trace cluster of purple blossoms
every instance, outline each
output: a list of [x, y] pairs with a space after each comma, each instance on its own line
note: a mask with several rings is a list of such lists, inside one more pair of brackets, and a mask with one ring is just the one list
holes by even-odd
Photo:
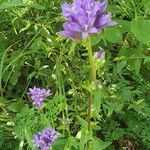
[[109, 26], [113, 26], [117, 24], [117, 23], [111, 20], [111, 14], [106, 12], [105, 13], [108, 2], [107, 0], [106, 0], [103, 2], [92, 0], [73, 0], [73, 3], [71, 4], [66, 3], [66, 2], [62, 4], [62, 9], [63, 15], [67, 20], [67, 22], [63, 24], [63, 26], [64, 30], [61, 33], [63, 36], [72, 38], [73, 39], [81, 39], [79, 38], [85, 39], [87, 38], [89, 34], [95, 34], [99, 32], [104, 28]]
[[35, 135], [34, 136], [34, 141], [33, 139], [34, 146], [42, 150], [48, 150], [56, 139], [57, 139], [58, 135], [58, 131], [57, 133], [54, 129], [48, 128], [46, 128], [46, 129], [40, 132], [39, 132]]
[[31, 98], [34, 106], [36, 107], [34, 108], [41, 109], [43, 105], [43, 101], [49, 96], [53, 94], [49, 92], [51, 91], [48, 89], [49, 90], [33, 87], [35, 88], [29, 88], [29, 94], [31, 94]]

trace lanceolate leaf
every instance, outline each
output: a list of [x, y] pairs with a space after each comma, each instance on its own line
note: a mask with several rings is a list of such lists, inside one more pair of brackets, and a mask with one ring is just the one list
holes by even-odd
[[111, 142], [104, 142], [99, 139], [92, 141], [93, 150], [103, 150], [107, 148], [109, 145], [110, 147]]

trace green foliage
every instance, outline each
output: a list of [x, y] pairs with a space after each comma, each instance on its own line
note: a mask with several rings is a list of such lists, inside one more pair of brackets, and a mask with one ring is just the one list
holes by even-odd
[[111, 143], [112, 142], [102, 142], [101, 140], [97, 139], [98, 140], [94, 140], [92, 143], [93, 148], [92, 146], [92, 148], [95, 150], [97, 149], [102, 150], [106, 149]]
[[14, 131], [14, 135], [21, 140], [24, 140], [27, 135], [27, 132], [29, 128], [32, 132], [35, 130], [35, 127], [38, 127], [38, 119], [35, 115], [35, 110], [34, 112], [33, 108], [31, 109], [30, 110], [28, 106], [26, 106], [20, 111], [21, 112], [17, 114], [14, 121], [15, 127]]
[[136, 18], [132, 20], [130, 28], [131, 28], [131, 31], [135, 36], [138, 40], [144, 44], [149, 43], [150, 39], [150, 20], [147, 19], [147, 20], [141, 17], [142, 18]]
[[[97, 81], [96, 86], [90, 83], [88, 56], [85, 46], [76, 41], [62, 38], [59, 33], [62, 29], [62, 24], [63, 20], [60, 7], [62, 0], [53, 1], [47, 0], [0, 0], [0, 80], [0, 149], [9, 150], [13, 150], [34, 149], [32, 139], [34, 134], [46, 127], [53, 127], [60, 133], [59, 137], [52, 147], [52, 150], [84, 150], [87, 146], [87, 141], [90, 141], [90, 150], [99, 150], [104, 149], [108, 150], [123, 149], [123, 147], [129, 147], [129, 145], [121, 145], [120, 142], [130, 141], [131, 145], [136, 149], [145, 150], [150, 148], [150, 127], [149, 123], [150, 115], [150, 76], [150, 4], [150, 0], [126, 0], [122, 1], [116, 0], [109, 1], [109, 5], [108, 10], [114, 15], [113, 17], [119, 24], [115, 27], [108, 28], [96, 35], [91, 37], [91, 41], [93, 52], [99, 51], [99, 47], [103, 47], [106, 53], [105, 62], [97, 71]], [[38, 111], [34, 108], [30, 99], [30, 95], [26, 94], [28, 91], [28, 87], [38, 86], [51, 89], [53, 95], [45, 101], [43, 109]], [[89, 92], [94, 95], [91, 114], [91, 127], [93, 132], [88, 132], [87, 113], [87, 107], [89, 96]]]
[[122, 35], [120, 31], [117, 29], [113, 28], [109, 28], [105, 30], [107, 31], [104, 32], [104, 38], [110, 42], [113, 43], [121, 43], [122, 39]]

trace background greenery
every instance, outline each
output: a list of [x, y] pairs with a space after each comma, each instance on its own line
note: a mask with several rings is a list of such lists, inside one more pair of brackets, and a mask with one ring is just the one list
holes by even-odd
[[[60, 150], [60, 148], [66, 150], [82, 150], [88, 136], [82, 128], [87, 128], [86, 116], [87, 102], [86, 90], [89, 88], [89, 77], [87, 52], [83, 46], [74, 41], [62, 38], [59, 33], [62, 29], [62, 23], [65, 21], [61, 14], [61, 5], [63, 1], [61, 0], [0, 0], [0, 95], [0, 149], [5, 150], [13, 150], [34, 149], [32, 143], [32, 135], [41, 130], [46, 126], [51, 126], [57, 129], [61, 134], [58, 140], [53, 146], [53, 150]], [[101, 90], [95, 92], [95, 97], [93, 105], [92, 119], [92, 127], [98, 140], [100, 137], [104, 142], [101, 141], [101, 146], [93, 141], [93, 149], [97, 149], [120, 150], [125, 149], [150, 150], [150, 144], [150, 75], [150, 0], [110, 0], [108, 9], [113, 15], [114, 20], [118, 21], [118, 26], [106, 29], [100, 34], [92, 38], [92, 45], [95, 52], [99, 50], [99, 47], [103, 47], [106, 52], [106, 61], [104, 66], [98, 70], [98, 78]], [[27, 93], [29, 87], [33, 87], [34, 85], [52, 89], [53, 95], [47, 102], [42, 112], [35, 110]], [[82, 131], [81, 139], [78, 138], [79, 131]]]

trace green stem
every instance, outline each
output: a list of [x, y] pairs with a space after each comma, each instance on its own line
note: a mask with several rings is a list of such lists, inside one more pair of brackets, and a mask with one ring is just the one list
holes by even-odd
[[91, 40], [89, 36], [86, 41], [86, 47], [88, 51], [89, 63], [90, 63], [91, 75], [91, 81], [95, 83], [96, 79], [96, 70], [94, 64], [93, 54], [91, 44]]
[[[91, 44], [91, 40], [89, 36], [86, 41], [86, 47], [88, 51], [89, 63], [90, 63], [91, 77], [91, 82], [94, 82], [95, 84], [96, 78], [96, 71], [94, 63], [93, 54]], [[90, 132], [90, 128], [91, 120], [90, 122], [91, 118], [91, 107], [93, 99], [93, 95], [91, 93], [89, 98], [88, 105], [88, 129]]]
[[40, 121], [41, 121], [45, 124], [43, 125], [47, 127], [48, 123], [47, 119], [44, 113], [43, 109], [39, 109], [41, 110], [38, 110], [38, 114], [40, 115]]
[[[91, 82], [95, 83], [96, 81], [96, 69], [94, 64], [93, 53], [91, 43], [91, 41], [90, 37], [88, 37], [85, 44], [86, 46], [87, 51], [88, 49], [88, 54], [90, 66], [90, 72]], [[88, 100], [88, 110], [87, 114], [88, 128], [89, 133], [91, 129], [91, 108], [93, 100], [93, 95], [94, 94], [90, 93], [90, 96]], [[89, 150], [90, 146], [89, 140], [87, 143], [87, 150]]]

